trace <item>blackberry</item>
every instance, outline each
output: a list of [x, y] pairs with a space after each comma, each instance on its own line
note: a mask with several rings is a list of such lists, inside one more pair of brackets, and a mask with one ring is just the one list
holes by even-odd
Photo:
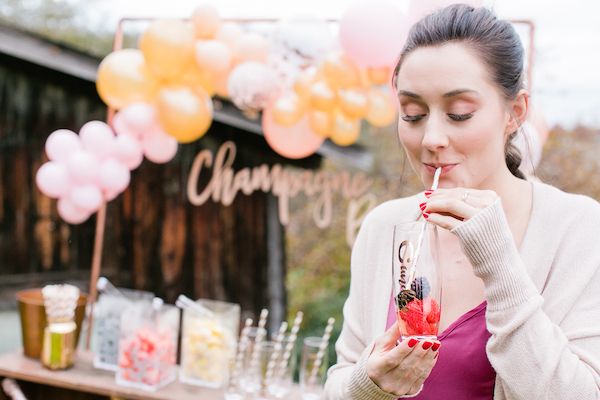
[[431, 287], [429, 282], [426, 277], [421, 276], [414, 279], [411, 285], [411, 289], [416, 293], [416, 297], [421, 300], [429, 296], [431, 291]]
[[405, 289], [400, 292], [396, 298], [396, 303], [399, 311], [403, 309], [411, 302], [417, 297], [415, 291], [411, 289]]

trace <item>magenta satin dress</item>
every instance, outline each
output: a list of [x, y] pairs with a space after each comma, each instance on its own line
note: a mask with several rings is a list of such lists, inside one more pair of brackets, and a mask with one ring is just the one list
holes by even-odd
[[[460, 400], [464, 399], [473, 400], [492, 400], [493, 396], [496, 374], [487, 357], [485, 347], [490, 335], [487, 329], [485, 319], [486, 301], [462, 315], [444, 331], [438, 335], [438, 339], [442, 344], [437, 362], [428, 378], [424, 381], [424, 386], [419, 395], [413, 398], [419, 400], [434, 400], [445, 399]], [[392, 295], [389, 306], [386, 331], [396, 320], [394, 300]]]

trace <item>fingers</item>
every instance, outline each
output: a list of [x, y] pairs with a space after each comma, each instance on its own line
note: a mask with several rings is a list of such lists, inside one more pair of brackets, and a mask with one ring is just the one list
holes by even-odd
[[384, 334], [377, 338], [375, 342], [375, 346], [374, 350], [382, 351], [386, 351], [394, 348], [396, 345], [401, 335], [398, 326], [398, 321], [396, 321], [389, 329], [384, 332]]

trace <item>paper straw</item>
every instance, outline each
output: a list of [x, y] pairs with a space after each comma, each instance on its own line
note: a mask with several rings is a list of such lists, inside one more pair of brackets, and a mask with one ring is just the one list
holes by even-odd
[[329, 317], [327, 325], [324, 334], [311, 371], [309, 379], [309, 384], [314, 384], [315, 382], [318, 371], [321, 365], [326, 351], [328, 346], [329, 341], [335, 320], [333, 317]]
[[194, 301], [183, 294], [178, 296], [175, 304], [180, 308], [186, 310], [191, 310], [197, 313], [198, 315], [209, 318], [213, 318], [215, 315], [211, 310]]
[[252, 325], [253, 321], [251, 318], [246, 318], [245, 325], [241, 332], [235, 362], [234, 368], [232, 372], [231, 377], [229, 384], [230, 388], [236, 382], [243, 367], [243, 361], [245, 352], [247, 348], [248, 342], [248, 333]]
[[298, 311], [294, 320], [292, 328], [290, 332], [289, 340], [286, 345], [282, 359], [279, 365], [279, 375], [282, 376], [285, 372], [286, 369], [297, 339], [297, 335], [300, 328], [301, 323], [303, 319], [303, 311]]
[[[406, 283], [405, 289], [409, 289], [414, 279], [416, 271], [416, 266], [419, 258], [422, 245], [424, 238], [425, 232], [427, 225], [427, 221], [422, 227], [421, 231], [419, 235], [417, 245], [410, 270], [409, 278]], [[433, 182], [430, 190], [436, 190], [438, 186], [439, 182], [439, 178], [442, 171], [442, 167], [438, 167], [435, 172]]]
[[286, 321], [283, 321], [280, 326], [278, 333], [274, 341], [274, 349], [267, 366], [266, 377], [265, 379], [267, 383], [271, 380], [276, 363], [281, 354], [282, 348], [282, 344], [286, 330], [287, 332], [288, 324]]
[[268, 310], [262, 308], [259, 321], [257, 333], [254, 344], [249, 368], [251, 372], [253, 372], [258, 369], [260, 362], [260, 356], [261, 350], [260, 348], [264, 339], [265, 333], [265, 327], [268, 314]]

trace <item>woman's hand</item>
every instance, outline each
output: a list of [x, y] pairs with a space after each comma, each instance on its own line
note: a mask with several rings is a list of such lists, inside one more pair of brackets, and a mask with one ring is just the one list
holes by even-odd
[[424, 192], [429, 199], [420, 205], [424, 217], [429, 221], [445, 229], [451, 230], [459, 226], [462, 222], [471, 218], [483, 209], [493, 204], [499, 198], [495, 191], [487, 190], [482, 190], [462, 188], [452, 188], [450, 189], [438, 189], [432, 192], [428, 191]]
[[419, 391], [423, 383], [430, 373], [437, 360], [438, 351], [442, 343], [436, 340], [425, 340], [407, 339], [396, 345], [400, 335], [397, 322], [381, 336], [376, 339], [374, 348], [367, 361], [367, 374], [376, 385], [385, 392], [400, 396], [405, 395], [414, 395]]

